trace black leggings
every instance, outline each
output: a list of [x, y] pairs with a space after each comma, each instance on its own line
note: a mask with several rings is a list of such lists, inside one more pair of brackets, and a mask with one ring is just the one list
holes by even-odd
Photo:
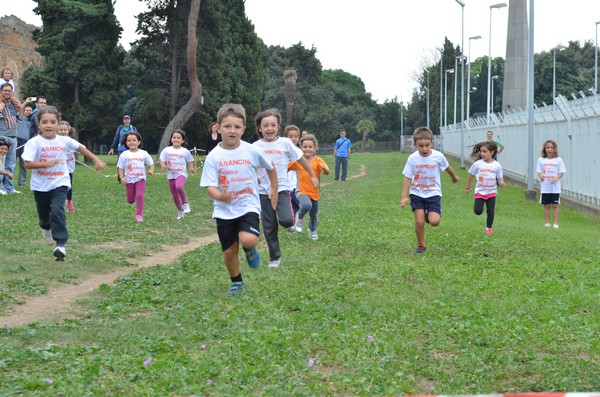
[[484, 201], [486, 203], [487, 215], [486, 227], [491, 229], [493, 224], [494, 218], [496, 198], [497, 197], [493, 196], [485, 200], [481, 198], [475, 198], [474, 203], [474, 213], [477, 215], [481, 215], [483, 212]]

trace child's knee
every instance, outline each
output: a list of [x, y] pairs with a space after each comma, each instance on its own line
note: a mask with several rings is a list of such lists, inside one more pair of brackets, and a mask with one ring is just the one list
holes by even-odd
[[240, 244], [241, 244], [243, 248], [247, 249], [251, 249], [257, 246], [259, 241], [259, 237], [254, 234], [247, 232], [240, 232], [239, 235]]
[[476, 208], [475, 207], [474, 212], [476, 215], [481, 215], [483, 212], [483, 208], [479, 209], [481, 208]]

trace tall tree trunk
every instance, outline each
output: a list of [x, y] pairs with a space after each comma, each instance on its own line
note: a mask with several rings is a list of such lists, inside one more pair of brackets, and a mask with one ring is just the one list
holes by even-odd
[[293, 116], [293, 111], [296, 89], [297, 73], [294, 69], [284, 70], [284, 90], [286, 106], [286, 121], [287, 125], [292, 124]]
[[[171, 26], [171, 41], [172, 51], [171, 76], [170, 99], [169, 118], [171, 119], [175, 116], [179, 87], [180, 61], [179, 56], [180, 34], [178, 25], [175, 17], [171, 18], [174, 22]], [[177, 14], [174, 11], [173, 14]]]
[[187, 47], [187, 65], [188, 73], [191, 89], [191, 95], [188, 101], [181, 107], [177, 113], [171, 120], [164, 131], [159, 147], [159, 154], [164, 148], [170, 144], [170, 135], [173, 130], [182, 128], [186, 123], [196, 112], [202, 106], [202, 86], [197, 76], [196, 57], [198, 43], [196, 30], [199, 17], [200, 6], [201, 0], [191, 0], [190, 11], [188, 18]]

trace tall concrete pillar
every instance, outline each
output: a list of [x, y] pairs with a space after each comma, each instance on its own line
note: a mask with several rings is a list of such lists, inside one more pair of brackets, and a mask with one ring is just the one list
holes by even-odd
[[503, 93], [502, 110], [505, 111], [517, 110], [521, 108], [525, 109], [527, 104], [527, 67], [528, 33], [527, 0], [509, 0], [508, 18], [507, 39], [503, 88]]

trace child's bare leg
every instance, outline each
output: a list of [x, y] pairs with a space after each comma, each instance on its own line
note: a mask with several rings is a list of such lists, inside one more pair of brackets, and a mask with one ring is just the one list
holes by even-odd
[[544, 212], [545, 222], [546, 224], [550, 224], [550, 206], [549, 204], [545, 204], [544, 207]]
[[241, 231], [239, 234], [239, 239], [241, 244], [244, 249], [251, 249], [257, 246], [257, 245], [259, 241], [259, 237], [252, 233]]
[[417, 241], [419, 246], [424, 246], [424, 233], [425, 215], [424, 210], [420, 209], [416, 209], [418, 210], [414, 210], [415, 224], [415, 230]]
[[440, 214], [439, 214], [435, 212], [428, 212], [428, 219], [431, 226], [437, 226], [440, 224], [441, 218]]
[[225, 265], [229, 273], [230, 277], [237, 277], [240, 273], [240, 264], [238, 255], [239, 247], [239, 243], [235, 242], [235, 243], [223, 252], [223, 256]]
[[553, 208], [554, 224], [558, 224], [559, 222], [559, 206], [555, 204], [554, 203]]

